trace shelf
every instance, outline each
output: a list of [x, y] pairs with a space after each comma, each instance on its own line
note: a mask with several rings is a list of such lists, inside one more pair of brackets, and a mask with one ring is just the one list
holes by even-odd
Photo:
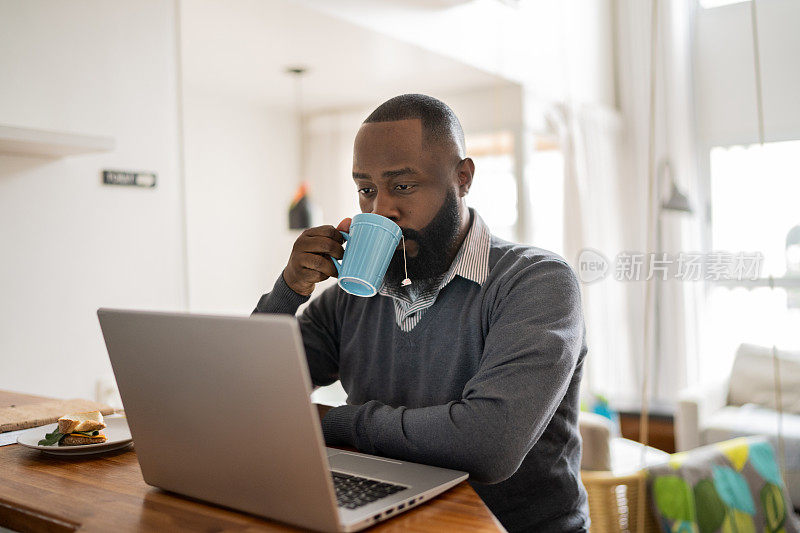
[[61, 157], [80, 154], [95, 153], [112, 151], [115, 146], [115, 138], [104, 136], [96, 136], [9, 126], [0, 124], [0, 154], [23, 155], [28, 155], [46, 157]]

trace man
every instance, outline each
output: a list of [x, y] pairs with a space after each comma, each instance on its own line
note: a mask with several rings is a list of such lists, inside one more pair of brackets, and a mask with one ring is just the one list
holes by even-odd
[[[348, 395], [347, 405], [330, 409], [321, 420], [327, 444], [353, 446], [363, 452], [467, 471], [472, 486], [508, 531], [579, 531], [588, 528], [586, 495], [579, 478], [580, 439], [577, 426], [579, 384], [586, 350], [579, 287], [573, 271], [559, 256], [545, 250], [509, 243], [492, 236], [478, 214], [463, 201], [472, 183], [475, 163], [465, 156], [463, 131], [452, 110], [438, 99], [414, 94], [394, 97], [377, 108], [362, 124], [354, 144], [353, 175], [362, 212], [378, 213], [398, 223], [405, 238], [410, 287], [400, 285], [404, 277], [402, 247], [397, 250], [377, 297], [359, 298], [332, 286], [311, 302], [299, 319], [313, 385], [322, 386], [340, 380]], [[338, 227], [324, 226], [305, 230], [295, 243], [287, 265], [271, 292], [261, 298], [254, 312], [294, 314], [319, 282], [337, 273], [329, 257], [343, 257], [341, 230], [348, 231], [350, 220], [345, 218]]]

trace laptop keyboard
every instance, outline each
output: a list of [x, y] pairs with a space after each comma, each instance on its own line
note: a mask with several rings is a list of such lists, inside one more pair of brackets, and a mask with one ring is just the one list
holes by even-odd
[[403, 490], [409, 487], [407, 487], [337, 472], [332, 472], [337, 501], [338, 506], [350, 509], [355, 509], [362, 506]]

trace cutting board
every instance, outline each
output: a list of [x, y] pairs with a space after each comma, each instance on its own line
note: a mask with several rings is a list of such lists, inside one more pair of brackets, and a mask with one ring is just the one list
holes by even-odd
[[79, 399], [60, 400], [39, 398], [16, 394], [11, 403], [0, 395], [0, 433], [36, 427], [56, 422], [58, 418], [66, 414], [78, 413], [92, 411], [99, 411], [104, 415], [112, 414], [115, 410], [110, 406], [89, 400]]

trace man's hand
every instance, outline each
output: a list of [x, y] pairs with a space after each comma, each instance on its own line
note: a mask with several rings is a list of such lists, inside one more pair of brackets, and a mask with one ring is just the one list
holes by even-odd
[[344, 240], [339, 231], [349, 231], [351, 219], [347, 218], [340, 222], [337, 228], [329, 225], [306, 229], [295, 242], [288, 262], [283, 272], [284, 281], [294, 292], [308, 297], [313, 292], [315, 284], [331, 277], [338, 277], [337, 271], [330, 257], [342, 259], [344, 251], [342, 244]]

